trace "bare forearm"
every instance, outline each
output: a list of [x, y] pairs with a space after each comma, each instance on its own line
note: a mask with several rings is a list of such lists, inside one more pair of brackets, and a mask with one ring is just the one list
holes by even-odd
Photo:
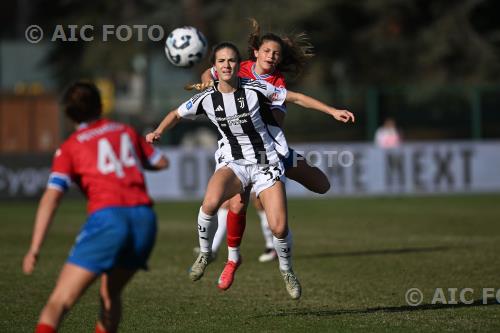
[[177, 110], [173, 110], [168, 114], [154, 131], [146, 135], [146, 141], [149, 143], [153, 143], [159, 140], [163, 132], [173, 127], [179, 122], [181, 118]]
[[288, 101], [288, 97], [290, 97], [290, 102], [291, 102], [305, 108], [317, 110], [324, 113], [329, 114], [332, 107], [329, 106], [325, 104], [320, 101], [313, 98], [300, 93], [292, 92], [293, 91], [288, 91], [287, 97], [287, 101]]
[[41, 199], [39, 205], [36, 215], [31, 244], [29, 252], [30, 251], [35, 254], [38, 254], [42, 245], [44, 241], [48, 230], [52, 222], [55, 213], [59, 204], [60, 200], [62, 196], [62, 192], [52, 189], [48, 189], [44, 194]]
[[156, 133], [161, 134], [166, 130], [167, 130], [173, 127], [180, 121], [180, 117], [177, 111], [178, 110], [173, 110], [166, 116], [155, 130]]
[[346, 110], [341, 110], [337, 109], [311, 97], [298, 93], [291, 91], [287, 92], [286, 100], [293, 103], [306, 108], [320, 111], [327, 114], [333, 116], [337, 120], [346, 123], [350, 121], [354, 122], [355, 118], [353, 114]]

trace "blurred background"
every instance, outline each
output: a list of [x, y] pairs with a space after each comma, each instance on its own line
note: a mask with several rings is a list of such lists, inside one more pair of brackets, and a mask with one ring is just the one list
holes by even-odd
[[[363, 1], [333, 0], [304, 1], [286, 0], [242, 2], [233, 0], [217, 1], [190, 0], [176, 1], [129, 0], [122, 1], [20, 0], [0, 3], [0, 156], [4, 179], [19, 166], [48, 167], [51, 154], [72, 130], [58, 109], [58, 97], [65, 86], [72, 81], [83, 78], [96, 80], [103, 94], [106, 116], [131, 124], [143, 133], [154, 127], [165, 114], [193, 94], [182, 89], [186, 83], [198, 82], [201, 72], [209, 66], [207, 59], [191, 69], [176, 68], [167, 61], [164, 52], [164, 41], [169, 32], [178, 26], [193, 25], [203, 32], [211, 45], [223, 40], [234, 41], [245, 54], [250, 17], [256, 17], [264, 32], [291, 33], [306, 32], [314, 46], [315, 55], [301, 74], [287, 77], [290, 89], [303, 92], [337, 107], [355, 112], [357, 122], [351, 127], [329, 119], [325, 115], [289, 106], [286, 127], [288, 141], [308, 147], [309, 143], [373, 143], [378, 129], [389, 119], [398, 136], [398, 143], [425, 142], [493, 142], [495, 149], [500, 133], [500, 23], [497, 18], [500, 8], [500, 2], [492, 0], [367, 0]], [[213, 130], [207, 122], [183, 122], [161, 140], [164, 146], [210, 146], [213, 142]], [[159, 25], [164, 28], [165, 38], [155, 41], [145, 38], [140, 42], [136, 35], [126, 42], [111, 38], [104, 42], [100, 36], [101, 26], [108, 25]], [[45, 35], [38, 44], [26, 41], [26, 27], [36, 24], [42, 28]], [[94, 40], [89, 42], [72, 34], [84, 25], [92, 25]], [[43, 182], [34, 168], [30, 172], [32, 183]], [[58, 27], [63, 27], [66, 40], [55, 38]]]

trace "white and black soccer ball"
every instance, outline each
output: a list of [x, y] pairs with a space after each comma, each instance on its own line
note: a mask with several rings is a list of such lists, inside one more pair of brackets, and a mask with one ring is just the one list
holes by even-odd
[[177, 28], [168, 35], [165, 44], [165, 52], [168, 59], [173, 65], [180, 67], [190, 67], [201, 60], [205, 55], [207, 48], [207, 41], [203, 34], [196, 28], [189, 26]]

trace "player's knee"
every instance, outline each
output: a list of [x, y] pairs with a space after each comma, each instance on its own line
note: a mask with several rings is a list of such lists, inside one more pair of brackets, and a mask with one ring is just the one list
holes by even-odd
[[69, 311], [76, 302], [78, 297], [78, 294], [66, 291], [67, 292], [59, 292], [52, 295], [49, 299], [46, 306], [47, 308], [55, 310], [62, 310], [63, 313]]
[[212, 216], [214, 216], [217, 212], [219, 207], [218, 202], [219, 204], [219, 201], [214, 199], [215, 198], [206, 197], [203, 202], [202, 207], [202, 211], [206, 214]]
[[229, 210], [235, 214], [244, 214], [246, 210], [245, 208], [245, 204], [239, 201], [237, 201], [231, 200], [229, 206]]
[[285, 220], [282, 221], [277, 221], [279, 222], [275, 223], [270, 224], [270, 228], [274, 236], [281, 239], [287, 236], [287, 226]]

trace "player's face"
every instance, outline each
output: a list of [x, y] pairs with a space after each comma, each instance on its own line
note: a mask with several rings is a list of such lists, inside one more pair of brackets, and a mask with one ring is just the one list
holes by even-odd
[[236, 52], [229, 48], [224, 48], [216, 52], [215, 59], [215, 64], [216, 70], [218, 74], [219, 80], [224, 81], [228, 81], [237, 76], [239, 68], [238, 58]]
[[281, 60], [281, 54], [282, 52], [280, 44], [277, 42], [269, 40], [265, 40], [262, 44], [258, 50], [254, 50], [254, 54], [256, 59], [256, 65], [257, 69], [264, 73], [268, 73], [274, 71], [274, 70]]

